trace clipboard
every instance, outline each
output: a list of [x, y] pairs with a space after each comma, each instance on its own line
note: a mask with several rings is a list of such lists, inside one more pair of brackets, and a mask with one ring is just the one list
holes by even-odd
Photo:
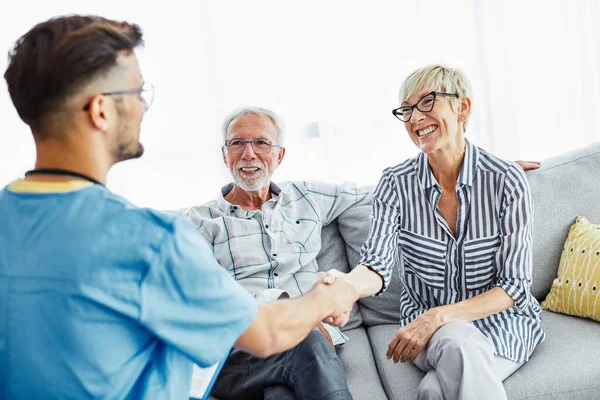
[[190, 400], [208, 400], [213, 387], [228, 357], [225, 357], [223, 360], [207, 368], [200, 368], [197, 364], [193, 364], [191, 386], [189, 396]]

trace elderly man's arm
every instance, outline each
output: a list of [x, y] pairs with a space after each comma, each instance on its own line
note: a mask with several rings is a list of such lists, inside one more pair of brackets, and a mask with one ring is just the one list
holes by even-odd
[[302, 183], [307, 196], [313, 205], [318, 211], [319, 217], [321, 218], [323, 225], [327, 225], [333, 221], [345, 211], [352, 207], [370, 204], [372, 196], [372, 187], [359, 186], [351, 182], [344, 182], [341, 185], [316, 181], [307, 181]]

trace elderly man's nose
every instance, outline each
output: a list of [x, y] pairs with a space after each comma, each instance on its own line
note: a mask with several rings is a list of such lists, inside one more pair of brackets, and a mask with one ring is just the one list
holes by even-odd
[[247, 142], [242, 153], [242, 157], [245, 159], [251, 159], [255, 157], [255, 153], [251, 142]]

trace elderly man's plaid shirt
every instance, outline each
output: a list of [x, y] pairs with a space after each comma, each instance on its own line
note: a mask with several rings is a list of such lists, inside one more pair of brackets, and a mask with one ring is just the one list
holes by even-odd
[[278, 186], [271, 182], [272, 198], [263, 205], [260, 210], [248, 211], [226, 201], [224, 197], [233, 187], [233, 183], [225, 186], [217, 199], [201, 206], [193, 207], [184, 212], [195, 222], [199, 231], [213, 247], [216, 259], [242, 286], [260, 300], [276, 298], [284, 290], [292, 298], [311, 290], [318, 268], [316, 257], [321, 248], [321, 229], [350, 207], [370, 203], [371, 191], [348, 182], [338, 185], [321, 182], [289, 182]]

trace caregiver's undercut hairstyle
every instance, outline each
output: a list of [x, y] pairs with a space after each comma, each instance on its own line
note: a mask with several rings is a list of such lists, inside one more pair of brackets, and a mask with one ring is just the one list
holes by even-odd
[[83, 85], [116, 65], [118, 54], [122, 51], [131, 51], [143, 44], [142, 31], [138, 25], [125, 22], [116, 21], [97, 16], [70, 15], [50, 19], [35, 26], [17, 40], [8, 55], [8, 67], [4, 75], [12, 101], [21, 119], [33, 129], [38, 129], [42, 118], [47, 114], [60, 109], [64, 100], [69, 96], [75, 94]]

